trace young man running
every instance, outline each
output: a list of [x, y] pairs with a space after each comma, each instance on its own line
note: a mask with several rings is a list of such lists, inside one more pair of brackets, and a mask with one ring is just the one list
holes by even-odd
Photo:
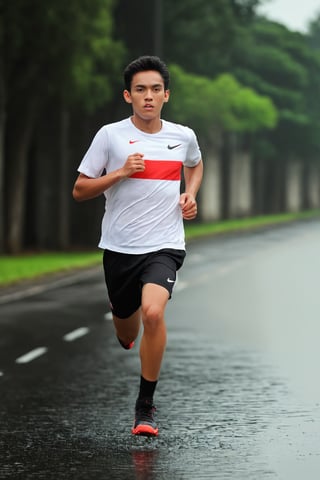
[[[183, 220], [193, 220], [197, 214], [196, 196], [201, 183], [203, 168], [200, 151], [195, 134], [192, 129], [160, 119], [162, 107], [169, 99], [169, 73], [167, 67], [157, 56], [143, 56], [130, 63], [124, 71], [125, 89], [123, 93], [124, 99], [132, 108], [132, 116], [121, 121], [103, 126], [96, 134], [78, 169], [80, 173], [74, 185], [73, 196], [78, 201], [87, 200], [105, 194], [106, 201], [99, 247], [104, 250], [103, 260], [105, 277], [116, 334], [123, 349], [131, 349], [138, 334], [142, 320], [143, 330], [140, 346], [141, 378], [139, 394], [136, 402], [134, 424], [131, 433], [139, 435], [158, 435], [158, 429], [154, 416], [153, 398], [166, 345], [166, 328], [164, 313], [176, 279], [176, 271], [182, 266], [185, 255], [185, 246]], [[185, 192], [180, 194], [181, 167], [184, 171]]]

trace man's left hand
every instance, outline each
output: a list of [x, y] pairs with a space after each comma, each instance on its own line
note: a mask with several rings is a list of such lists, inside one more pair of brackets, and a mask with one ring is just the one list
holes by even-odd
[[182, 212], [183, 219], [187, 220], [191, 220], [197, 217], [197, 203], [193, 195], [188, 193], [182, 193], [180, 197], [180, 202], [179, 202]]

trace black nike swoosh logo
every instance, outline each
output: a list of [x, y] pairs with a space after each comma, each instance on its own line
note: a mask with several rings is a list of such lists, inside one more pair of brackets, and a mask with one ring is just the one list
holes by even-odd
[[176, 144], [178, 145], [168, 145], [167, 148], [171, 150], [172, 149], [174, 149], [182, 145], [180, 144]]

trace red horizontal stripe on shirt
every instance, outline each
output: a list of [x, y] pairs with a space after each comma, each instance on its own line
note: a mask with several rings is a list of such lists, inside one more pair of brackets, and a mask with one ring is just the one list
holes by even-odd
[[130, 178], [135, 178], [155, 180], [181, 180], [181, 173], [182, 161], [151, 160], [144, 160], [145, 168], [144, 172], [138, 172], [130, 176]]

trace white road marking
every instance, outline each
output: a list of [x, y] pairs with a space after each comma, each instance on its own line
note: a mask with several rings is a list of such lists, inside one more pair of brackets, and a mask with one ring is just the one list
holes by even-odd
[[[245, 264], [245, 260], [236, 260], [231, 263], [221, 266], [216, 269], [215, 272], [218, 276], [223, 276], [228, 274], [241, 267]], [[193, 286], [208, 282], [211, 278], [208, 273], [204, 273], [192, 281], [192, 286]], [[191, 286], [190, 282], [180, 281], [174, 286], [174, 292], [178, 292], [190, 287]]]
[[68, 333], [65, 335], [63, 337], [64, 340], [70, 342], [75, 340], [89, 333], [89, 331], [90, 331], [88, 327], [81, 327], [77, 329]]
[[245, 264], [245, 260], [243, 259], [241, 260], [236, 260], [232, 263], [231, 264], [227, 264], [217, 269], [217, 271], [216, 271], [218, 275], [224, 275], [234, 271], [235, 270], [241, 267]]
[[48, 349], [45, 347], [39, 347], [21, 356], [16, 359], [16, 363], [21, 364], [27, 363], [32, 361], [33, 360], [46, 353]]
[[104, 319], [109, 321], [113, 319], [113, 317], [112, 312], [106, 312], [108, 313], [104, 314]]

